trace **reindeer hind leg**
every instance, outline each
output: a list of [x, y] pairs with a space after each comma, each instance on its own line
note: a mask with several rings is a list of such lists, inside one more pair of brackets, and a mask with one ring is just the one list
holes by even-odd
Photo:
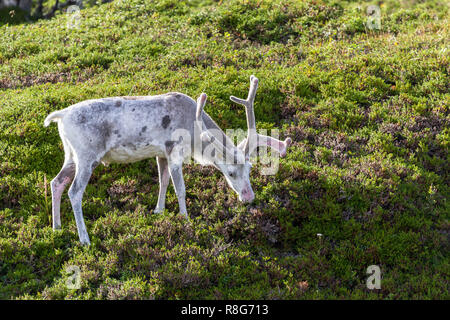
[[54, 230], [61, 229], [60, 210], [61, 196], [66, 187], [72, 180], [75, 174], [75, 164], [72, 162], [65, 162], [61, 170], [55, 178], [51, 181], [52, 201], [52, 226]]
[[52, 226], [54, 230], [61, 229], [60, 210], [61, 198], [62, 194], [66, 187], [72, 180], [75, 174], [75, 164], [72, 158], [72, 154], [68, 145], [66, 141], [63, 138], [63, 144], [65, 152], [65, 160], [61, 170], [55, 178], [51, 181], [52, 203]]

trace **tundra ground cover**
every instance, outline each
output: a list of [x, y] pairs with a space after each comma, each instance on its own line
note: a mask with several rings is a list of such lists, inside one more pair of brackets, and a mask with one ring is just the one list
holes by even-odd
[[[0, 37], [0, 299], [304, 299], [448, 299], [449, 259], [449, 89], [449, 29], [447, 1], [385, 1], [380, 5], [381, 19], [380, 29], [367, 28], [367, 7], [378, 2], [308, 0], [152, 1], [117, 1], [81, 10], [78, 28], [67, 28], [68, 16], [60, 13], [54, 19], [1, 25]], [[51, 231], [51, 197], [49, 183], [62, 166], [63, 152], [56, 125], [44, 129], [43, 120], [49, 113], [86, 99], [126, 95], [147, 95], [178, 91], [195, 98], [203, 91], [209, 95], [205, 109], [222, 128], [246, 128], [245, 110], [229, 101], [229, 95], [245, 96], [251, 73], [261, 79], [254, 107], [258, 128], [279, 128], [282, 137], [291, 136], [293, 144], [275, 176], [262, 176], [254, 169], [251, 179], [257, 199], [250, 205], [241, 204], [218, 170], [193, 164], [184, 167], [189, 223], [177, 215], [178, 205], [173, 189], [170, 185], [165, 214], [153, 215], [159, 186], [155, 159], [130, 164], [96, 168], [82, 202], [92, 246], [80, 246], [73, 215], [66, 193], [61, 205], [62, 231]], [[377, 264], [382, 272], [381, 290], [368, 290], [366, 284], [368, 266]], [[67, 268], [73, 264], [81, 269], [81, 289], [67, 289]]]

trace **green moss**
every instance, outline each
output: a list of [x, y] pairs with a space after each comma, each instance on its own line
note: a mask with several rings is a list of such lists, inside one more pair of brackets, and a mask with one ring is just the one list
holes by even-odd
[[[54, 19], [0, 26], [0, 298], [8, 299], [448, 299], [448, 221], [449, 81], [445, 38], [449, 38], [447, 7], [444, 1], [385, 1], [380, 5], [381, 29], [367, 28], [367, 6], [376, 2], [328, 1], [150, 1], [132, 0], [107, 3], [82, 10], [79, 28], [67, 29], [67, 17], [60, 13]], [[177, 215], [178, 203], [171, 185], [167, 197], [167, 209], [163, 215], [152, 215], [158, 192], [157, 166], [154, 159], [123, 165], [96, 168], [84, 195], [83, 208], [92, 243], [89, 248], [80, 246], [71, 207], [65, 193], [61, 206], [63, 230], [51, 231], [51, 196], [49, 182], [57, 174], [63, 161], [63, 152], [56, 126], [42, 127], [43, 120], [49, 113], [86, 99], [126, 95], [148, 95], [177, 90], [196, 98], [201, 92], [208, 92], [207, 112], [224, 128], [242, 128], [246, 126], [245, 110], [229, 101], [229, 95], [246, 96], [251, 73], [260, 78], [255, 110], [258, 128], [279, 128], [282, 138], [289, 136], [295, 141], [274, 176], [261, 175], [257, 164], [250, 177], [257, 199], [250, 205], [242, 205], [216, 169], [187, 164], [184, 169], [190, 222]], [[366, 289], [367, 267], [376, 264], [382, 269], [382, 289], [373, 291]], [[70, 266], [78, 266], [81, 273], [81, 289], [69, 289], [65, 284], [71, 279]]]

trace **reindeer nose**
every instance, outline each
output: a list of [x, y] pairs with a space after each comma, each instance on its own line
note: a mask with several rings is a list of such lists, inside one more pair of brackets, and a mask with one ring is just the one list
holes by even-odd
[[242, 200], [243, 202], [247, 202], [249, 203], [253, 201], [254, 199], [254, 194], [252, 190], [250, 189], [243, 189], [242, 192]]

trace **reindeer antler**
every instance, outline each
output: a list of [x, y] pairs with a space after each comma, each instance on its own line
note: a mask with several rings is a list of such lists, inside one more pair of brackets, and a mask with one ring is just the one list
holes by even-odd
[[206, 102], [207, 97], [206, 93], [203, 93], [198, 97], [197, 102], [196, 117], [196, 121], [202, 122], [202, 116], [203, 108]]
[[[222, 132], [221, 130], [210, 130], [206, 128], [203, 124], [202, 118], [203, 108], [206, 102], [207, 97], [205, 93], [203, 93], [197, 98], [196, 121], [201, 131], [200, 138], [202, 141], [211, 143], [216, 152], [217, 157], [223, 159], [225, 162], [227, 156], [234, 157], [236, 152], [230, 147], [235, 145], [230, 142], [230, 144], [227, 143], [228, 139]], [[243, 158], [237, 161], [244, 163], [243, 162], [245, 159]]]
[[248, 129], [247, 138], [243, 141], [237, 146], [243, 150], [246, 157], [250, 157], [252, 153], [258, 146], [265, 145], [271, 147], [279, 152], [281, 157], [285, 157], [287, 147], [289, 147], [292, 141], [289, 137], [283, 141], [267, 136], [261, 135], [256, 133], [256, 125], [254, 113], [254, 101], [258, 84], [258, 80], [255, 76], [251, 75], [250, 80], [250, 87], [247, 99], [246, 100], [238, 98], [234, 96], [230, 96], [230, 99], [234, 102], [245, 106], [246, 110], [247, 121]]
[[250, 80], [250, 87], [247, 99], [245, 100], [238, 98], [234, 96], [230, 96], [230, 99], [234, 102], [245, 106], [246, 112], [248, 131], [247, 138], [243, 148], [244, 154], [249, 157], [250, 153], [249, 142], [252, 141], [252, 135], [256, 135], [256, 123], [254, 113], [254, 101], [258, 85], [258, 80], [255, 76], [251, 75]]
[[200, 136], [203, 142], [204, 141], [210, 141], [214, 139], [214, 137], [207, 132], [208, 131], [203, 129], [203, 123], [202, 118], [203, 108], [206, 102], [207, 97], [206, 93], [203, 93], [198, 97], [197, 102], [196, 117], [196, 121], [200, 128], [201, 132]]

